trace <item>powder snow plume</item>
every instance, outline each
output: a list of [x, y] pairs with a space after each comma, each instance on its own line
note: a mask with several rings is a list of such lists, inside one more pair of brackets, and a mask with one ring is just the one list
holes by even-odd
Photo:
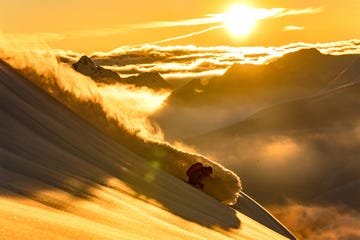
[[55, 54], [52, 55], [51, 50], [44, 44], [32, 44], [31, 48], [26, 47], [21, 47], [19, 43], [23, 42], [18, 39], [2, 40], [1, 41], [1, 55], [4, 60], [17, 69], [23, 69], [32, 70], [40, 76], [45, 76], [47, 82], [40, 83], [41, 79], [34, 79], [36, 84], [40, 84], [43, 89], [49, 92], [52, 85], [58, 85], [60, 89], [72, 94], [82, 101], [96, 102], [102, 106], [108, 117], [115, 119], [130, 132], [135, 132], [141, 137], [149, 139], [163, 140], [162, 132], [159, 127], [152, 123], [147, 118], [148, 115], [157, 109], [162, 102], [170, 93], [164, 90], [160, 91], [156, 91], [146, 88], [132, 88], [121, 84], [97, 86], [91, 79], [74, 71], [65, 64], [59, 63]]
[[137, 88], [122, 84], [115, 84], [113, 85], [106, 85], [98, 86], [98, 90], [103, 100], [103, 107], [105, 112], [107, 112], [110, 117], [116, 119], [120, 122], [130, 131], [146, 139], [164, 140], [163, 134], [158, 125], [149, 121], [147, 116], [158, 108], [166, 97], [170, 94], [165, 90], [155, 92], [145, 87], [141, 88]]
[[[116, 139], [127, 142], [130, 149], [149, 160], [155, 168], [159, 168], [185, 181], [187, 180], [186, 171], [194, 162], [201, 162], [205, 165], [212, 166], [215, 172], [207, 181], [207, 186], [204, 191], [218, 200], [228, 204], [234, 204], [242, 188], [238, 176], [219, 164], [208, 159], [203, 156], [179, 150], [167, 143], [163, 142], [163, 136], [160, 128], [148, 120], [147, 116], [158, 108], [169, 93], [165, 91], [155, 92], [146, 88], [132, 88], [120, 84], [99, 86], [91, 79], [73, 70], [69, 65], [59, 62], [57, 58], [45, 44], [34, 44], [30, 47], [19, 46], [19, 41], [14, 41], [10, 39], [6, 39], [0, 35], [0, 58], [22, 73], [28, 79], [87, 121], [105, 133]], [[149, 154], [151, 148], [158, 149]], [[146, 177], [151, 181], [151, 176]]]

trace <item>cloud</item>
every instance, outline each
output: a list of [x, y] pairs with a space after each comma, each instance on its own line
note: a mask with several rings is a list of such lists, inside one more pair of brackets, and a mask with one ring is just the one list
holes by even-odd
[[303, 30], [304, 28], [305, 27], [297, 26], [285, 26], [284, 29], [286, 31], [292, 31]]
[[66, 37], [62, 34], [54, 33], [49, 33], [41, 32], [25, 34], [23, 33], [2, 33], [0, 30], [0, 39], [7, 39], [8, 42], [11, 42], [12, 45], [16, 45], [21, 46], [25, 49], [50, 49], [46, 43], [49, 42], [62, 40]]
[[[97, 64], [108, 66], [115, 70], [121, 74], [129, 74], [129, 69], [131, 69], [131, 74], [156, 71], [168, 74], [175, 73], [199, 73], [199, 69], [205, 72], [211, 70], [221, 70], [223, 72], [234, 63], [251, 63], [258, 64], [270, 61], [279, 57], [287, 53], [296, 51], [306, 48], [317, 48], [322, 52], [328, 54], [340, 55], [341, 54], [360, 53], [360, 40], [353, 40], [324, 43], [304, 43], [300, 42], [278, 47], [227, 47], [223, 46], [211, 47], [199, 47], [191, 45], [183, 46], [160, 46], [148, 44], [136, 47], [122, 47], [107, 53], [97, 52], [93, 53], [92, 57]], [[198, 67], [199, 63], [203, 64], [207, 62], [208, 66]]]
[[[236, 63], [240, 63], [261, 64], [273, 61], [285, 54], [303, 49], [311, 48], [315, 48], [325, 54], [341, 55], [344, 54], [360, 54], [360, 39], [352, 39], [348, 40], [325, 43], [309, 43], [299, 42], [277, 47], [233, 47], [223, 46], [205, 47], [190, 45], [159, 46], [154, 44], [147, 44], [139, 46], [126, 46], [115, 49], [109, 52], [95, 52], [91, 54], [91, 58], [96, 64], [115, 71], [122, 76], [125, 77], [147, 72], [159, 72], [166, 80], [179, 79], [183, 79], [185, 81], [196, 78], [208, 78], [221, 75], [231, 66]], [[47, 49], [47, 53], [57, 55], [63, 62], [72, 63], [78, 60], [82, 55], [73, 51], [51, 50]]]
[[232, 22], [234, 17], [240, 15], [245, 15], [253, 21], [262, 20], [272, 18], [278, 18], [293, 15], [313, 14], [322, 11], [322, 8], [289, 9], [283, 8], [251, 8], [243, 6], [237, 6], [227, 12], [223, 13], [211, 14], [207, 14], [206, 17], [199, 18], [187, 19], [175, 21], [157, 21], [148, 23], [128, 25], [127, 28], [144, 29], [152, 29], [174, 27], [184, 27], [204, 25], [210, 25], [216, 24], [216, 26], [211, 26], [205, 29], [187, 34], [157, 41], [150, 43], [151, 44], [158, 44], [178, 40], [187, 38], [205, 33], [209, 31], [225, 27], [227, 22]]
[[255, 21], [261, 20], [273, 17], [286, 10], [285, 8], [269, 8], [271, 9], [263, 8], [251, 8], [239, 5], [231, 9], [227, 12], [219, 14], [210, 14], [209, 16], [213, 18], [215, 22], [224, 23], [231, 21], [233, 21], [237, 16], [241, 15], [245, 15], [247, 17], [245, 18], [250, 18]]
[[[47, 42], [60, 41], [66, 39], [71, 39], [91, 37], [105, 37], [122, 33], [124, 34], [128, 32], [132, 29], [155, 29], [171, 27], [197, 26], [202, 25], [218, 24], [216, 26], [211, 26], [205, 29], [180, 36], [177, 36], [153, 42], [152, 44], [158, 44], [191, 37], [197, 35], [213, 30], [218, 29], [223, 27], [224, 19], [224, 14], [209, 14], [205, 16], [207, 17], [180, 20], [178, 21], [158, 21], [146, 23], [121, 25], [105, 28], [87, 29], [77, 30], [60, 33], [42, 32], [27, 34], [6, 34], [6, 38], [8, 39], [12, 38], [17, 41], [21, 41], [22, 44], [26, 43], [37, 44], [42, 41]], [[263, 18], [269, 17], [274, 14], [265, 14], [274, 11], [274, 9], [253, 9], [254, 12], [263, 14]], [[220, 27], [219, 24], [223, 24]]]
[[360, 52], [360, 39], [349, 39], [351, 40], [346, 40], [333, 42], [317, 43], [305, 43], [301, 42], [293, 43], [279, 47], [278, 46], [277, 51], [285, 53], [297, 51], [301, 49], [310, 48], [315, 48], [322, 52], [322, 53], [329, 54], [337, 55], [350, 54], [359, 54]]
[[[244, 191], [250, 194], [259, 201], [284, 224], [301, 239], [342, 239], [347, 240], [360, 238], [360, 222], [359, 201], [360, 195], [358, 191], [360, 184], [359, 174], [360, 170], [360, 164], [358, 160], [360, 137], [360, 125], [358, 119], [352, 119], [354, 126], [318, 129], [305, 129], [289, 131], [278, 131], [270, 133], [256, 133], [248, 134], [244, 133], [240, 136], [235, 137], [231, 134], [218, 135], [218, 137], [204, 137], [202, 145], [197, 144], [199, 150], [224, 165], [235, 171], [241, 177], [244, 184]], [[215, 114], [211, 113], [200, 112], [206, 116], [214, 118]], [[293, 200], [289, 202], [289, 198]]]
[[[136, 24], [128, 25], [128, 27], [133, 28], [139, 29], [158, 28], [177, 27], [184, 26], [193, 26], [224, 23], [228, 19], [229, 12], [224, 12], [226, 13], [207, 14], [206, 17], [198, 18], [187, 19], [175, 21], [158, 21], [140, 24]], [[297, 9], [275, 8], [251, 8], [240, 6], [236, 10], [235, 14], [241, 14], [241, 12], [246, 12], [247, 15], [253, 16], [255, 20], [262, 20], [268, 18], [276, 17], [276, 18], [294, 15], [313, 14], [322, 11], [322, 8], [313, 8]]]
[[318, 240], [322, 239], [335, 240], [341, 240], [360, 239], [360, 212], [358, 211], [339, 206], [304, 205], [296, 203], [292, 201], [288, 201], [286, 205], [267, 206], [271, 213], [273, 214], [293, 232], [299, 239]]
[[151, 63], [141, 64], [134, 64], [123, 66], [110, 66], [106, 68], [119, 72], [123, 74], [132, 74], [148, 72], [157, 72], [161, 74], [176, 73], [189, 73], [191, 72], [196, 73], [222, 69], [226, 68], [233, 63], [230, 61], [221, 61], [214, 59], [196, 59], [190, 63], [182, 62], [171, 62], [160, 64]]
[[138, 131], [140, 136], [145, 138], [162, 140], [163, 136], [162, 132], [158, 126], [148, 120], [147, 116], [156, 110], [170, 93], [167, 91], [153, 91], [145, 87], [143, 89], [121, 84], [114, 84], [112, 85], [104, 85], [98, 86], [98, 90], [102, 98], [103, 106], [104, 110], [112, 119], [116, 119], [130, 131]]
[[323, 8], [319, 7], [321, 8], [314, 8], [296, 9], [285, 9], [281, 12], [280, 12], [273, 17], [275, 17], [280, 18], [278, 17], [282, 17], [294, 15], [314, 14], [323, 11]]
[[159, 44], [172, 41], [179, 40], [187, 38], [198, 35], [214, 30], [224, 27], [222, 26], [213, 26], [206, 29], [195, 32], [194, 32], [187, 34], [170, 38], [165, 39], [149, 43], [152, 44]]
[[[184, 27], [208, 25], [208, 27], [204, 29], [186, 34], [152, 42], [152, 44], [159, 44], [191, 37], [224, 27], [228, 17], [228, 13], [218, 13], [214, 14], [207, 14], [203, 17], [197, 18], [186, 19], [175, 21], [157, 21], [145, 23], [120, 25], [102, 28], [93, 28], [69, 31], [61, 32], [63, 33], [44, 32], [40, 32], [28, 34], [7, 34], [7, 39], [13, 38], [17, 41], [21, 40], [23, 45], [25, 42], [29, 46], [42, 42], [47, 43], [71, 39], [75, 39], [93, 37], [106, 37], [118, 34], [125, 34], [134, 29], [157, 29], [173, 27]], [[322, 8], [289, 9], [284, 8], [245, 8], [249, 15], [254, 16], [254, 20], [262, 20], [276, 17], [277, 18], [292, 15], [312, 14], [322, 11]]]
[[210, 71], [197, 72], [199, 73], [193, 72], [185, 72], [187, 73], [179, 72], [175, 72], [164, 74], [161, 75], [166, 79], [170, 81], [175, 80], [181, 80], [181, 82], [187, 81], [195, 79], [207, 79], [212, 77], [219, 76], [223, 74], [225, 70], [208, 70]]
[[136, 29], [159, 28], [173, 27], [186, 26], [206, 25], [207, 24], [217, 23], [218, 21], [215, 19], [211, 17], [207, 17], [205, 18], [198, 18], [190, 19], [175, 21], [158, 21], [147, 23], [141, 24], [137, 24], [129, 25], [129, 27], [136, 28]]
[[[253, 194], [255, 198], [264, 203], [278, 203], [288, 198], [304, 203], [331, 204], [341, 204], [358, 209], [360, 195], [357, 190], [360, 184], [359, 174], [360, 165], [358, 161], [360, 136], [359, 120], [352, 116], [342, 121], [349, 123], [348, 127], [335, 128], [325, 127], [317, 129], [313, 128], [287, 131], [281, 131], [262, 133], [243, 134], [239, 136], [229, 135], [223, 132], [220, 134], [198, 140], [193, 146], [197, 146], [200, 151], [207, 154], [218, 161], [234, 170], [240, 175], [246, 184], [245, 191]], [[208, 113], [202, 112], [204, 119], [220, 115], [216, 115], [208, 109]], [[243, 110], [239, 107], [237, 114]], [[306, 115], [303, 120], [306, 121]]]
[[188, 76], [192, 74], [201, 75], [207, 75], [204, 73], [211, 71], [212, 76], [216, 70], [220, 76], [229, 66], [236, 62], [241, 62], [244, 58], [244, 54], [248, 54], [249, 50], [245, 48], [242, 52], [240, 49], [227, 47], [207, 47], [185, 46], [172, 46], [162, 47], [154, 45], [144, 45], [139, 47], [126, 47], [120, 48], [108, 53], [101, 53], [97, 52], [92, 55], [92, 59], [98, 64], [105, 66], [123, 75], [130, 74], [134, 74], [146, 72], [157, 72], [171, 76], [183, 74]]

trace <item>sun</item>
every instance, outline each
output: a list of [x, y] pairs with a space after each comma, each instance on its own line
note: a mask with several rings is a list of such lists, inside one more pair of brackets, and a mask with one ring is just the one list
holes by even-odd
[[236, 5], [231, 8], [221, 16], [222, 20], [222, 21], [227, 28], [230, 32], [231, 33], [236, 36], [241, 36], [248, 35], [254, 28], [259, 17], [255, 9], [242, 5]]

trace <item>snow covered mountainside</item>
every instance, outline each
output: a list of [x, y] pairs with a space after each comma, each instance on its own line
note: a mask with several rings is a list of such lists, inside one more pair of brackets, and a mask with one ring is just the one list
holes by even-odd
[[[282, 226], [249, 198], [241, 198], [247, 203], [239, 207], [251, 212], [249, 217], [223, 204], [206, 194], [190, 186], [162, 166], [153, 163], [131, 150], [131, 146], [102, 132], [32, 84], [5, 63], [1, 63], [0, 70], [0, 191], [0, 234], [3, 239], [176, 239], [283, 239], [294, 238], [284, 228], [276, 229], [281, 235], [252, 219], [257, 217], [266, 216], [266, 225]], [[153, 148], [149, 142], [149, 149]]]

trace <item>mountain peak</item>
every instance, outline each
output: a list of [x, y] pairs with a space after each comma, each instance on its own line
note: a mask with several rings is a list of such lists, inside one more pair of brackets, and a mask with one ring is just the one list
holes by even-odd
[[106, 69], [100, 66], [96, 66], [92, 60], [84, 54], [76, 63], [72, 64], [72, 68], [78, 72], [90, 77], [94, 80], [98, 82], [105, 83], [109, 84], [119, 82], [134, 85], [138, 87], [146, 86], [146, 87], [154, 89], [172, 89], [172, 86], [166, 81], [164, 79], [158, 72], [154, 72], [140, 73], [139, 75], [127, 78], [121, 78], [116, 72], [109, 69]]
[[261, 69], [263, 69], [263, 65], [247, 64], [234, 63], [232, 66], [230, 66], [224, 74], [223, 77], [233, 77], [238, 78], [242, 75], [255, 74]]
[[85, 75], [90, 77], [95, 80], [100, 82], [109, 83], [121, 81], [121, 79], [119, 75], [115, 72], [111, 70], [107, 69], [104, 68], [100, 66], [96, 66], [92, 60], [88, 57], [85, 55], [80, 58], [78, 62], [72, 64], [73, 69]]
[[318, 49], [314, 48], [310, 48], [306, 49], [301, 49], [297, 51], [288, 53], [275, 61], [279, 61], [296, 62], [298, 61], [301, 62], [309, 62], [307, 61], [312, 60], [315, 58], [321, 57], [326, 55], [321, 53]]
[[126, 82], [133, 85], [138, 86], [145, 86], [149, 88], [156, 89], [172, 89], [172, 86], [157, 72], [147, 72], [143, 73], [140, 73], [139, 75], [128, 78], [127, 78]]
[[298, 55], [317, 55], [322, 54], [318, 49], [314, 48], [307, 48], [305, 49], [301, 49], [295, 52], [294, 53]]
[[[73, 64], [72, 65], [72, 66], [75, 70], [80, 72], [86, 75], [88, 75], [86, 73], [95, 73], [97, 68], [94, 63], [90, 58], [85, 55], [79, 59], [79, 61]], [[85, 73], [82, 72], [85, 71]]]
[[153, 80], [154, 81], [156, 79], [160, 80], [164, 80], [161, 75], [157, 72], [144, 72], [146, 73], [142, 73], [138, 75], [138, 78], [149, 78]]
[[[274, 61], [275, 62], [286, 63], [292, 64], [297, 63], [308, 62], [308, 60], [323, 56], [326, 56], [317, 49], [315, 48], [309, 48], [307, 49], [301, 49], [295, 52], [288, 53]], [[253, 75], [262, 72], [262, 68], [263, 70], [267, 67], [263, 65], [250, 64], [246, 64], [234, 63], [233, 65], [229, 67], [227, 71], [225, 72], [224, 77], [234, 76], [235, 75], [238, 79], [240, 75], [247, 75], [251, 74]]]
[[86, 64], [95, 66], [94, 62], [88, 57], [85, 55], [83, 55], [79, 60], [78, 62], [82, 64]]

